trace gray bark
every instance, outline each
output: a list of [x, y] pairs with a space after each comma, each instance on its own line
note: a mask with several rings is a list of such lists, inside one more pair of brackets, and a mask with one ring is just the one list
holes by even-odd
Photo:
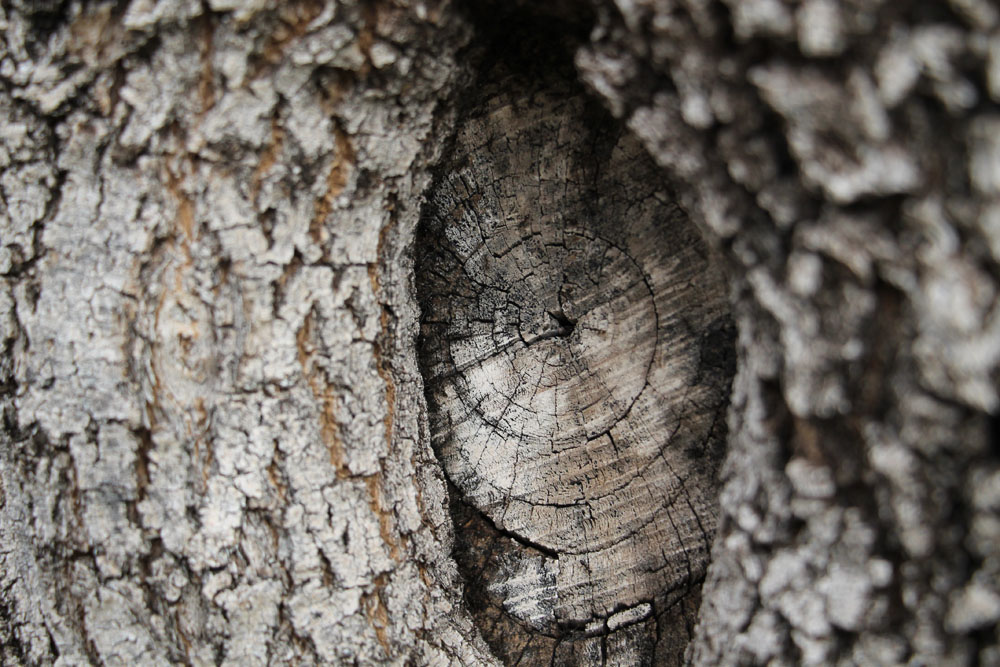
[[487, 663], [492, 660], [461, 607], [443, 480], [429, 448], [414, 346], [418, 312], [410, 290], [408, 251], [429, 171], [450, 122], [442, 101], [457, 81], [454, 54], [469, 32], [452, 14], [433, 6], [368, 6], [311, 2], [235, 3], [207, 2], [78, 3], [5, 5], [3, 19], [3, 241], [4, 441], [0, 531], [5, 664], [174, 664]]
[[601, 8], [591, 44], [577, 55], [580, 71], [667, 170], [682, 182], [682, 202], [728, 257], [739, 344], [718, 530], [690, 660], [698, 664], [948, 664], [999, 664], [1000, 552], [998, 437], [1000, 317], [997, 300], [1000, 193], [1000, 37], [996, 4], [976, 1], [861, 3], [809, 0], [797, 5], [761, 0], [710, 3], [684, 0], [674, 3], [639, 2]]
[[[433, 664], [678, 662], [689, 634], [692, 663], [1000, 664], [1000, 310], [1000, 15], [985, 1], [865, 3], [831, 0], [699, 0], [491, 5], [471, 12], [446, 3], [235, 0], [13, 1], [0, 3], [0, 406], [0, 662], [7, 664]], [[653, 349], [651, 368], [675, 368], [698, 401], [662, 403], [685, 427], [675, 441], [664, 419], [613, 455], [594, 443], [586, 461], [518, 467], [531, 415], [518, 416], [490, 467], [463, 462], [444, 397], [460, 376], [466, 396], [493, 396], [472, 374], [448, 375], [434, 365], [449, 330], [433, 318], [489, 299], [465, 275], [436, 283], [413, 260], [447, 244], [426, 230], [458, 231], [469, 216], [489, 217], [487, 229], [508, 214], [545, 234], [613, 236], [645, 277], [660, 275], [646, 294], [625, 298], [629, 269], [562, 304], [575, 264], [563, 251], [494, 253], [563, 274], [527, 289], [503, 262], [471, 271], [486, 283], [516, 285], [524, 318], [496, 319], [488, 346], [517, 331], [519, 349], [595, 360], [592, 374], [607, 391], [598, 413], [572, 422], [561, 408], [534, 422], [537, 439], [561, 443], [563, 431], [588, 438], [623, 420], [618, 403], [669, 385], [599, 361], [624, 351], [583, 340], [587, 300], [605, 303], [627, 349]], [[648, 496], [696, 498], [677, 515], [644, 498], [595, 534], [580, 517], [526, 515], [479, 488], [511, 476], [525, 481], [517, 494], [539, 505], [595, 507], [615, 475], [640, 479]], [[716, 482], [719, 453], [686, 467], [682, 442], [710, 445], [728, 377], [722, 320], [730, 310], [738, 331], [725, 463]], [[575, 72], [544, 64], [537, 78], [491, 77], [511, 54], [497, 46], [532, 34], [542, 42], [527, 58], [575, 50]], [[598, 552], [624, 534], [622, 570], [547, 576], [574, 552]], [[555, 374], [551, 384], [572, 383], [570, 415], [588, 407], [586, 382]], [[622, 125], [599, 117], [573, 82], [577, 74]], [[718, 527], [698, 610], [698, 594], [712, 525]], [[632, 310], [652, 301], [659, 326]], [[632, 591], [608, 594], [615, 573]], [[648, 534], [622, 527], [644, 515]], [[606, 266], [596, 259], [579, 271], [580, 279]], [[644, 446], [665, 452], [650, 465]], [[497, 632], [518, 647], [498, 650]], [[729, 308], [717, 296], [727, 279]]]

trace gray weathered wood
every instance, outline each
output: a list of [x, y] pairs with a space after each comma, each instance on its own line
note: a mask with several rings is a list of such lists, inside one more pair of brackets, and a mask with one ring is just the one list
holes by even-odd
[[458, 496], [475, 511], [457, 510], [459, 563], [474, 590], [472, 608], [488, 642], [510, 664], [546, 664], [562, 653], [593, 651], [587, 662], [617, 661], [627, 664], [679, 662], [687, 639], [683, 597], [698, 593], [716, 523], [717, 469], [721, 456], [733, 347], [722, 275], [658, 169], [630, 136], [622, 133], [542, 51], [527, 72], [513, 73], [501, 62], [479, 78], [480, 96], [467, 101], [456, 139], [431, 192], [417, 243], [417, 291], [423, 307], [421, 347], [435, 449]]

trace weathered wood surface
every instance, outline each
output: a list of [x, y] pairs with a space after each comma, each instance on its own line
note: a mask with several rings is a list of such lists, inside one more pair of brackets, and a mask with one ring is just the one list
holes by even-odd
[[635, 142], [598, 109], [544, 51], [528, 71], [514, 74], [502, 62], [479, 78], [480, 95], [466, 103], [456, 139], [431, 191], [417, 242], [416, 286], [422, 306], [421, 350], [434, 446], [458, 497], [475, 511], [456, 508], [458, 556], [485, 638], [508, 664], [616, 663], [680, 662], [692, 618], [682, 599], [700, 586], [716, 521], [717, 469], [724, 443], [726, 402], [734, 360], [732, 332], [722, 275], [658, 169]]

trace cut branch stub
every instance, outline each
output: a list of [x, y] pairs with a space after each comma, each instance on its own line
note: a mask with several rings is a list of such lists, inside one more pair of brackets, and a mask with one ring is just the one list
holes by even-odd
[[[417, 285], [423, 307], [421, 352], [435, 449], [464, 509], [456, 507], [458, 560], [477, 596], [473, 612], [489, 617], [486, 639], [503, 655], [519, 632], [529, 644], [536, 634], [552, 644], [537, 657], [546, 662], [557, 650], [586, 653], [591, 639], [636, 624], [646, 624], [624, 650], [652, 655], [658, 616], [702, 581], [716, 518], [716, 475], [724, 432], [724, 411], [732, 370], [732, 335], [722, 281], [694, 227], [674, 202], [663, 177], [638, 146], [567, 84], [533, 90], [510, 78], [469, 113], [429, 200], [418, 246]], [[606, 658], [608, 641], [590, 647]]]

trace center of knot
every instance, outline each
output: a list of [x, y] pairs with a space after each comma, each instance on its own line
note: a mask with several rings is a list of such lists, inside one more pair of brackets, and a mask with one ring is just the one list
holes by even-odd
[[557, 311], [546, 311], [552, 321], [553, 327], [533, 337], [524, 340], [525, 346], [530, 346], [542, 340], [553, 338], [567, 338], [572, 334], [575, 328], [577, 321], [569, 318], [561, 309]]

